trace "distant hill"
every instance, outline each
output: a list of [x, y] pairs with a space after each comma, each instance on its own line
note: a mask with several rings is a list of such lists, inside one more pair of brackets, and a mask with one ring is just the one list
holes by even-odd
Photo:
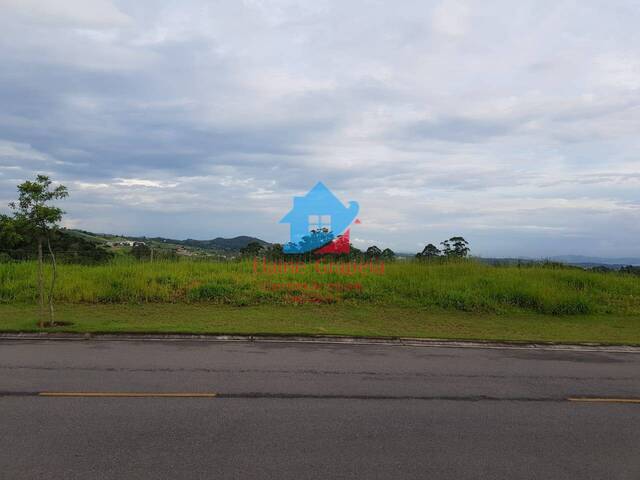
[[563, 256], [555, 256], [544, 259], [520, 258], [501, 258], [477, 257], [479, 261], [494, 265], [514, 265], [519, 264], [523, 265], [532, 264], [538, 264], [547, 261], [555, 262], [588, 269], [596, 267], [604, 266], [614, 270], [618, 270], [626, 266], [636, 266], [640, 265], [640, 258], [630, 257], [620, 258], [593, 257], [576, 255], [567, 255]]
[[199, 240], [189, 239], [182, 241], [173, 241], [179, 244], [201, 248], [209, 249], [228, 250], [236, 251], [247, 246], [249, 243], [256, 242], [264, 246], [270, 245], [269, 243], [258, 238], [247, 236], [237, 236], [239, 237], [227, 238], [218, 237], [211, 240]]
[[270, 243], [255, 237], [247, 236], [241, 236], [230, 238], [219, 237], [209, 240], [198, 240], [192, 239], [180, 240], [161, 237], [131, 236], [89, 232], [84, 230], [72, 229], [65, 230], [71, 234], [96, 243], [103, 244], [110, 242], [135, 241], [147, 243], [165, 247], [178, 246], [215, 252], [237, 252], [252, 242], [257, 242], [264, 246], [270, 245]]
[[562, 255], [558, 256], [550, 257], [550, 260], [565, 263], [572, 265], [586, 266], [599, 265], [618, 266], [631, 265], [636, 266], [640, 265], [640, 258], [634, 257], [611, 258], [601, 257], [594, 257], [578, 255]]
[[110, 242], [122, 240], [126, 240], [128, 238], [123, 236], [115, 235], [98, 233], [94, 233], [83, 230], [75, 229], [69, 229], [63, 228], [62, 230], [68, 234], [74, 236], [79, 237], [92, 242], [100, 244], [104, 244]]
[[502, 258], [486, 257], [475, 257], [478, 261], [492, 265], [502, 266], [507, 265], [525, 265], [541, 263], [543, 260], [537, 260], [525, 258], [514, 258], [506, 257]]

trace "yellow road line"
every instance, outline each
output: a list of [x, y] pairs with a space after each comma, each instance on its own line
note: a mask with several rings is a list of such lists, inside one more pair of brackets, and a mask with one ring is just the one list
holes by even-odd
[[37, 396], [48, 397], [151, 397], [174, 398], [209, 398], [216, 397], [217, 393], [200, 393], [184, 392], [172, 393], [150, 392], [39, 392]]
[[601, 403], [634, 403], [640, 404], [640, 398], [587, 398], [571, 397], [566, 399], [569, 401], [576, 402]]

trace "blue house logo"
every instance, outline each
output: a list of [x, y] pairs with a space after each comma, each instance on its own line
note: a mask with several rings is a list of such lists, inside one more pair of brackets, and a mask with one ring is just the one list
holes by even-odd
[[303, 253], [321, 249], [316, 253], [349, 253], [349, 227], [356, 218], [359, 211], [359, 206], [357, 202], [351, 200], [347, 208], [322, 182], [318, 182], [305, 196], [293, 198], [293, 209], [283, 217], [279, 223], [290, 223], [290, 242], [283, 247], [284, 253], [292, 254]]

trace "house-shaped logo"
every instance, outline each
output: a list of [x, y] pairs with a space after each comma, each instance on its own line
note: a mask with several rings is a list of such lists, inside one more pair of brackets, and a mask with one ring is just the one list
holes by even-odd
[[356, 219], [359, 209], [358, 202], [350, 201], [347, 208], [322, 182], [318, 182], [304, 197], [294, 197], [292, 210], [283, 217], [279, 223], [290, 223], [290, 242], [283, 247], [284, 253], [303, 253], [311, 251], [318, 253], [349, 253], [349, 227]]

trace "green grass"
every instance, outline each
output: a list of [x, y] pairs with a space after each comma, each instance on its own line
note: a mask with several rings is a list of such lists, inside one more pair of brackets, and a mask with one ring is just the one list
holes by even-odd
[[[479, 314], [453, 311], [425, 310], [413, 308], [335, 305], [269, 306], [235, 307], [210, 304], [78, 305], [65, 304], [57, 308], [57, 320], [73, 324], [46, 330], [57, 332], [125, 333], [184, 333], [280, 335], [339, 335], [385, 337], [411, 337], [476, 340], [556, 342], [572, 343], [581, 342], [598, 342], [616, 344], [640, 344], [640, 318], [624, 316], [556, 316], [524, 314], [514, 315]], [[6, 332], [39, 332], [37, 325], [37, 308], [33, 306], [0, 305], [0, 330]]]
[[[211, 262], [191, 260], [174, 261], [138, 262], [121, 258], [107, 264], [93, 266], [64, 264], [59, 266], [59, 280], [54, 294], [58, 302], [73, 304], [146, 303], [213, 303], [236, 306], [265, 305], [290, 305], [298, 302], [337, 304], [427, 308], [480, 313], [533, 313], [553, 315], [576, 315], [599, 314], [640, 315], [640, 277], [625, 274], [588, 272], [579, 269], [534, 267], [495, 267], [472, 261], [426, 264], [414, 262], [398, 262], [386, 265], [384, 274], [319, 274], [312, 271], [300, 274], [255, 275], [251, 262]], [[0, 264], [0, 304], [34, 304], [36, 300], [36, 265], [32, 262]], [[306, 284], [317, 288], [274, 289], [274, 284]], [[362, 289], [341, 288], [360, 284]]]
[[[398, 262], [385, 265], [384, 273], [324, 274], [315, 272], [312, 266], [303, 273], [255, 274], [251, 262], [212, 262], [193, 260], [142, 262], [119, 258], [107, 264], [91, 266], [66, 264], [60, 265], [55, 297], [59, 305], [57, 320], [73, 322], [68, 331], [176, 332], [302, 334], [328, 334], [542, 341], [640, 343], [640, 278], [627, 274], [590, 272], [572, 268], [490, 266], [474, 261], [435, 263]], [[0, 263], [0, 331], [35, 330], [36, 266], [34, 262]]]

